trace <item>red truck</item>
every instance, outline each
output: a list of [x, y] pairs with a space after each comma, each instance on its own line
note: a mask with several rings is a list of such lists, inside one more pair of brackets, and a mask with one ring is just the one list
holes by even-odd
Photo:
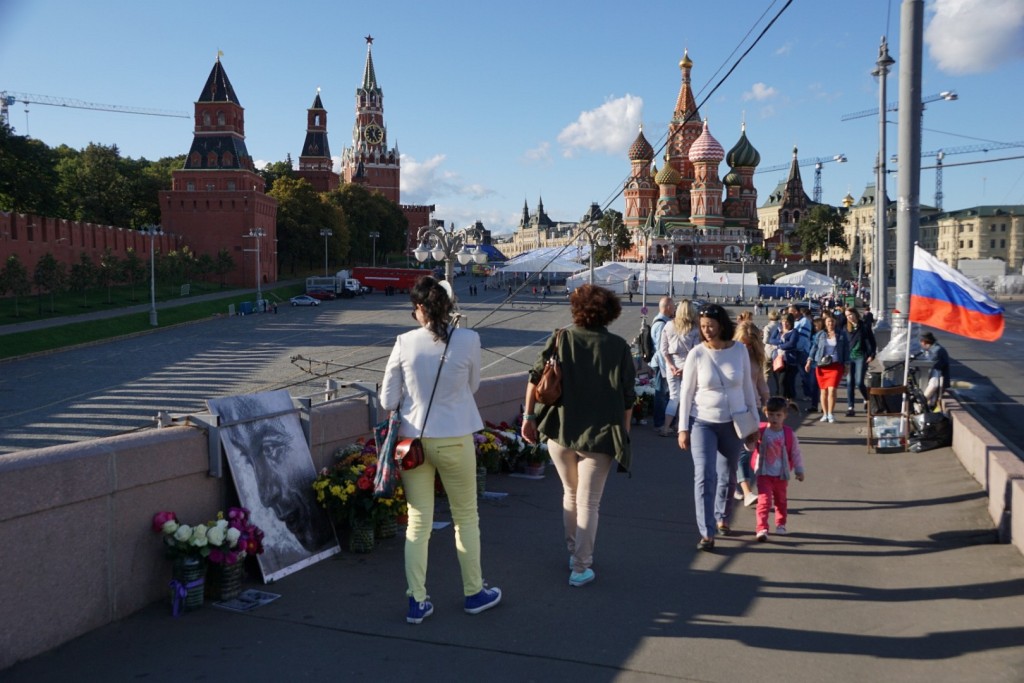
[[428, 269], [416, 269], [381, 267], [354, 267], [351, 273], [351, 277], [357, 279], [363, 285], [371, 288], [375, 291], [385, 291], [388, 286], [397, 292], [409, 292], [418, 279], [432, 272]]

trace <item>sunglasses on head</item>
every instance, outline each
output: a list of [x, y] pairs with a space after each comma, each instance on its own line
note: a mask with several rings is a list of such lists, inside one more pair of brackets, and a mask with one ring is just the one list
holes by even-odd
[[709, 305], [703, 308], [699, 312], [700, 317], [708, 317], [717, 318], [721, 316], [724, 310], [718, 305]]

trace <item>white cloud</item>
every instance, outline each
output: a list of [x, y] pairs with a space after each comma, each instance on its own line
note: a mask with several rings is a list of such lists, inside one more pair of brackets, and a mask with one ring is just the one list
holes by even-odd
[[527, 161], [532, 162], [550, 162], [551, 160], [550, 151], [551, 143], [546, 141], [541, 143], [537, 147], [527, 150], [522, 157]]
[[458, 173], [442, 168], [447, 156], [442, 154], [436, 155], [424, 162], [419, 162], [407, 155], [401, 154], [401, 164], [400, 187], [404, 203], [436, 203], [437, 198], [445, 196], [461, 196], [476, 200], [495, 195], [495, 191], [479, 183], [466, 183]]
[[931, 56], [942, 70], [951, 74], [979, 73], [992, 70], [1006, 62], [1024, 57], [1024, 4], [1019, 0], [937, 0], [928, 6], [931, 16], [924, 35]]
[[571, 157], [581, 150], [604, 152], [611, 154], [622, 154], [634, 140], [642, 117], [643, 102], [642, 98], [628, 94], [620, 98], [610, 99], [595, 109], [582, 112], [576, 121], [563, 129], [557, 138], [563, 149], [563, 156]]
[[769, 86], [762, 82], [758, 82], [752, 85], [751, 91], [745, 92], [742, 96], [742, 100], [747, 101], [751, 100], [762, 101], [775, 97], [779, 92], [773, 87]]
[[789, 54], [792, 50], [794, 46], [794, 41], [788, 41], [775, 50], [775, 55], [785, 55]]

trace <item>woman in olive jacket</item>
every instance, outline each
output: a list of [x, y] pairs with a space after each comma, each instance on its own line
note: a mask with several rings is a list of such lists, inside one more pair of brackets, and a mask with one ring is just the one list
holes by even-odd
[[868, 366], [874, 359], [877, 349], [877, 344], [870, 325], [862, 319], [858, 311], [852, 307], [848, 307], [845, 313], [847, 323], [846, 328], [849, 341], [850, 353], [847, 377], [847, 416], [855, 417], [855, 387], [867, 403], [868, 398], [868, 391], [865, 382], [866, 371]]
[[620, 300], [612, 291], [593, 285], [584, 285], [574, 291], [570, 299], [574, 326], [562, 330], [555, 354], [562, 369], [562, 395], [554, 405], [544, 406], [536, 401], [534, 390], [555, 345], [556, 332], [548, 341], [530, 372], [524, 405], [522, 436], [530, 444], [546, 438], [549, 453], [563, 484], [563, 518], [566, 546], [570, 556], [570, 585], [578, 587], [595, 580], [592, 564], [601, 498], [608, 474], [616, 463], [620, 471], [629, 471], [631, 459], [629, 431], [635, 395], [635, 368], [629, 344], [622, 338], [609, 332], [607, 326], [621, 314]]

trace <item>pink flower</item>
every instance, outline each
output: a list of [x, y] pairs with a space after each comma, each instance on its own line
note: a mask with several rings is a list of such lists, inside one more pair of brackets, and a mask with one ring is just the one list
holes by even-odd
[[169, 521], [176, 521], [176, 516], [174, 512], [164, 511], [155, 514], [152, 521], [152, 528], [154, 532], [162, 532], [165, 523]]
[[210, 562], [218, 564], [224, 562], [225, 554], [221, 550], [217, 548], [212, 548], [208, 557]]
[[369, 490], [373, 485], [372, 480], [368, 477], [364, 475], [359, 477], [356, 483], [358, 488], [362, 490]]

